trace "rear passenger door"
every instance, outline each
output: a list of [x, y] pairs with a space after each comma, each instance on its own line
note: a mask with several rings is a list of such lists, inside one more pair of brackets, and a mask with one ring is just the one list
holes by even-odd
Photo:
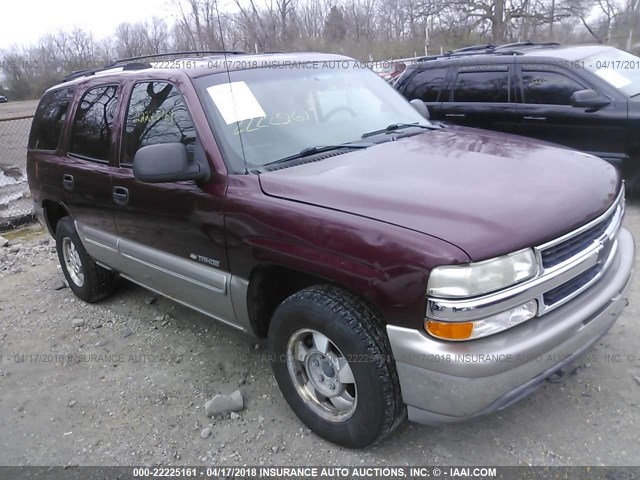
[[233, 323], [235, 317], [231, 303], [229, 288], [231, 277], [227, 263], [223, 225], [223, 204], [226, 187], [226, 179], [213, 171], [211, 180], [204, 184], [188, 181], [161, 183], [144, 183], [134, 177], [132, 167], [135, 154], [139, 149], [149, 145], [165, 143], [181, 143], [186, 146], [189, 159], [205, 153], [191, 115], [180, 90], [169, 81], [149, 80], [135, 83], [131, 86], [123, 128], [119, 166], [113, 178], [113, 189], [119, 196], [115, 212], [115, 217], [119, 240], [119, 250], [123, 258], [118, 268], [125, 277], [228, 323]]
[[513, 64], [500, 64], [498, 65], [467, 65], [458, 67], [441, 106], [441, 114], [445, 120], [458, 124], [467, 126], [514, 133], [518, 130], [519, 117], [515, 107], [515, 92], [513, 80]]
[[596, 111], [572, 106], [570, 99], [574, 92], [587, 89], [598, 90], [582, 78], [574, 74], [565, 68], [542, 64], [529, 64], [520, 66], [521, 102], [517, 107], [521, 120], [520, 133], [526, 136], [561, 144], [603, 157], [616, 163], [624, 157], [628, 140], [626, 126], [627, 118], [626, 103], [613, 100], [610, 104]]
[[[114, 235], [115, 231], [112, 206], [111, 175], [114, 169], [112, 165], [114, 153], [114, 137], [115, 120], [119, 106], [120, 85], [115, 84], [91, 87], [80, 93], [80, 98], [76, 105], [66, 147], [66, 155], [60, 160], [59, 181], [63, 188], [62, 201], [68, 208], [77, 225], [80, 234], [89, 253], [98, 260], [103, 260], [103, 252], [95, 249], [93, 245], [98, 245], [107, 251], [115, 246], [112, 241], [105, 241], [104, 234]], [[86, 246], [86, 240], [93, 244]]]

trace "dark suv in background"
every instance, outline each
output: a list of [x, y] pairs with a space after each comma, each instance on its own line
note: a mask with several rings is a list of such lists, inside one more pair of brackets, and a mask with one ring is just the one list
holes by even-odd
[[408, 68], [394, 85], [409, 100], [420, 99], [427, 105], [432, 119], [443, 120], [457, 124], [518, 134], [564, 145], [598, 156], [622, 168], [629, 177], [632, 189], [640, 184], [640, 104], [640, 58], [610, 46], [565, 46], [555, 43], [522, 42], [500, 46], [484, 45], [468, 47], [437, 56], [424, 57]]

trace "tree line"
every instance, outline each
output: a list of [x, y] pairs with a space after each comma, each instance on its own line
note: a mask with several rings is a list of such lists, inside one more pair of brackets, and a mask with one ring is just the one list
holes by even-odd
[[91, 32], [78, 28], [45, 35], [33, 46], [13, 47], [0, 52], [0, 66], [4, 77], [0, 87], [15, 100], [37, 98], [46, 89], [72, 71], [107, 65], [115, 59], [174, 51], [211, 50], [238, 50], [250, 52], [289, 51], [318, 51], [340, 53], [365, 61], [399, 58], [436, 53], [471, 44], [490, 43], [496, 44], [526, 40], [609, 44], [639, 53], [640, 45], [640, 0], [229, 0], [224, 4], [211, 0], [172, 0], [167, 19], [152, 17], [145, 21], [119, 24], [110, 38], [96, 40]]

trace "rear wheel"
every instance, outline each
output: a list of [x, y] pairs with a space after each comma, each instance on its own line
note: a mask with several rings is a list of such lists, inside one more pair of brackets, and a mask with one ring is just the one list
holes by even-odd
[[362, 448], [383, 438], [394, 430], [405, 417], [405, 409], [401, 397], [399, 384], [387, 337], [378, 315], [367, 303], [349, 292], [330, 286], [314, 286], [296, 293], [283, 302], [274, 313], [269, 330], [269, 342], [274, 356], [273, 365], [274, 375], [287, 402], [300, 419], [318, 435], [337, 444], [352, 448]]
[[63, 217], [56, 226], [56, 246], [60, 264], [64, 275], [71, 289], [77, 297], [87, 302], [91, 303], [101, 300], [110, 294], [113, 290], [115, 280], [113, 273], [96, 264], [85, 250], [76, 231], [73, 221], [68, 217]]

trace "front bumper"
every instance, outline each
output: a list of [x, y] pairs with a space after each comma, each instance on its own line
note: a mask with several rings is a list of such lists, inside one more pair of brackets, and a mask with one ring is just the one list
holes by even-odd
[[460, 421], [504, 408], [530, 393], [551, 374], [571, 362], [604, 336], [614, 323], [628, 302], [628, 291], [633, 271], [635, 252], [634, 240], [628, 230], [622, 228], [618, 235], [618, 248], [611, 264], [599, 281], [568, 303], [543, 316], [532, 319], [503, 333], [467, 342], [449, 342], [437, 340], [418, 330], [392, 326], [386, 326], [398, 372], [404, 402], [408, 405], [409, 420], [421, 423], [436, 423]]

